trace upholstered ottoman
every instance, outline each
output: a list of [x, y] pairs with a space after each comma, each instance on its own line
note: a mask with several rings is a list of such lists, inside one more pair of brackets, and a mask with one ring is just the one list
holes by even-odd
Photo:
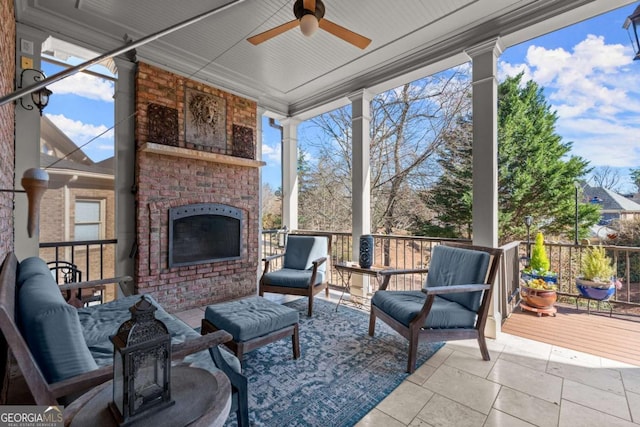
[[288, 336], [292, 337], [293, 356], [295, 360], [300, 356], [298, 322], [299, 316], [297, 311], [283, 305], [270, 301], [259, 296], [254, 296], [237, 300], [210, 305], [205, 309], [205, 317], [202, 321], [202, 333], [208, 333], [222, 329], [233, 335], [233, 340], [225, 343], [235, 354], [240, 361], [243, 355], [245, 353]]

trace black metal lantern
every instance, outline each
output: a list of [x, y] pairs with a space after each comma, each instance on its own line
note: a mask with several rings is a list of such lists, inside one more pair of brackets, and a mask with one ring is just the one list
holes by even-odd
[[[20, 98], [20, 102], [23, 108], [27, 110], [33, 110], [35, 106], [39, 111], [41, 117], [42, 115], [43, 109], [48, 105], [49, 99], [53, 92], [45, 87], [41, 88], [41, 89], [31, 92], [31, 100], [34, 105], [24, 104], [22, 98]], [[45, 76], [43, 72], [39, 70], [35, 69], [24, 69], [20, 75], [20, 81], [18, 87], [22, 88], [23, 84], [23, 79], [25, 72], [29, 72], [36, 75], [32, 76], [34, 82], [38, 82], [44, 80]]]
[[[629, 32], [629, 37], [630, 37], [633, 48], [636, 53], [633, 60], [640, 60], [640, 39], [638, 35], [638, 27], [640, 27], [640, 6], [638, 6], [630, 16], [626, 18], [623, 27], [625, 29]], [[629, 29], [631, 27], [633, 31]]]
[[114, 347], [114, 358], [113, 401], [108, 405], [119, 425], [125, 425], [139, 418], [152, 409], [159, 410], [173, 404], [170, 387], [171, 343], [171, 337], [164, 323], [155, 318], [156, 307], [148, 300], [143, 295], [140, 300], [130, 308], [131, 318], [122, 324], [115, 335], [110, 337]]

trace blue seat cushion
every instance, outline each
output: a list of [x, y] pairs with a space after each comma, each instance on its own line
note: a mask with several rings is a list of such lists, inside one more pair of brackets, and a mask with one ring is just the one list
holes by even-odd
[[205, 318], [219, 329], [223, 329], [230, 333], [236, 342], [243, 342], [284, 328], [298, 323], [299, 316], [297, 311], [283, 305], [275, 303], [258, 296], [254, 296], [242, 299], [210, 305], [205, 309]]
[[[408, 327], [410, 323], [420, 312], [426, 299], [426, 295], [420, 291], [377, 291], [373, 297], [371, 303], [396, 320]], [[436, 296], [428, 316], [423, 327], [435, 329], [464, 328], [470, 328], [475, 325], [476, 317], [476, 312], [470, 310], [458, 303]]]
[[[263, 283], [269, 285], [296, 288], [308, 288], [310, 284], [312, 274], [312, 270], [299, 270], [287, 268], [282, 268], [282, 269], [269, 272], [263, 275], [262, 279]], [[323, 283], [325, 278], [325, 271], [317, 271], [314, 286]]]
[[[139, 301], [142, 295], [134, 295], [112, 301], [105, 304], [78, 309], [78, 314], [83, 331], [85, 340], [92, 355], [99, 366], [106, 366], [113, 363], [113, 345], [109, 337], [117, 332], [120, 325], [131, 317], [129, 308]], [[159, 309], [155, 312], [155, 317], [164, 323], [171, 335], [173, 345], [199, 336], [200, 334], [179, 319], [169, 314], [149, 295], [144, 296]], [[190, 355], [184, 359], [185, 363], [214, 372], [218, 370], [213, 361], [208, 351], [204, 350]], [[232, 354], [227, 351], [220, 351], [227, 362], [236, 372], [241, 373], [240, 361]]]
[[[310, 270], [313, 266], [312, 262], [317, 259], [323, 257], [327, 257], [328, 253], [328, 237], [312, 236], [288, 235], [283, 264], [284, 269], [305, 270]], [[318, 271], [326, 272], [326, 262], [318, 266]]]
[[[430, 262], [426, 282], [426, 287], [431, 287], [486, 283], [486, 277], [490, 260], [490, 256], [487, 252], [439, 245], [434, 248]], [[466, 308], [475, 312], [479, 309], [482, 292], [461, 293], [442, 295], [441, 298], [458, 303]]]
[[57, 382], [98, 368], [85, 342], [79, 318], [76, 309], [65, 302], [55, 281], [44, 261], [38, 258], [31, 258], [24, 261], [25, 265], [20, 274], [21, 285], [18, 292], [18, 305], [17, 310], [18, 324], [24, 337], [46, 380], [50, 383]]

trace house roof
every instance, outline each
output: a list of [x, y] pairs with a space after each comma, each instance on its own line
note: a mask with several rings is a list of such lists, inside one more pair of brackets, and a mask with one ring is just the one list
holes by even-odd
[[637, 203], [611, 190], [601, 187], [593, 187], [586, 185], [583, 188], [584, 194], [587, 201], [597, 200], [597, 201], [601, 206], [603, 211], [629, 211], [640, 212], [640, 204]]
[[[70, 138], [49, 119], [45, 115], [41, 119], [41, 139], [40, 166], [45, 169], [51, 172], [61, 173], [62, 170], [76, 172], [80, 172], [85, 174], [114, 176], [114, 164], [113, 157], [102, 161], [98, 163], [93, 162]], [[68, 171], [62, 174], [68, 174]]]
[[366, 49], [360, 49], [322, 30], [307, 39], [295, 28], [256, 46], [248, 42], [247, 38], [294, 19], [291, 0], [209, 0], [205, 1], [141, 0], [124, 2], [120, 0], [62, 0], [50, 1], [16, 0], [16, 18], [19, 24], [47, 31], [61, 39], [100, 53], [108, 52], [123, 46], [124, 39], [137, 41], [200, 14], [229, 5], [214, 15], [135, 48], [138, 59], [254, 100], [271, 115], [278, 117], [294, 116], [304, 119], [350, 102], [347, 96], [364, 88], [375, 94], [468, 61], [468, 50], [499, 37], [501, 47], [508, 47], [622, 6], [631, 5], [635, 0], [350, 0], [325, 0], [326, 19], [373, 40]]
[[52, 150], [49, 154], [55, 158], [65, 158], [76, 164], [81, 163], [87, 165], [92, 165], [93, 161], [59, 128], [45, 115], [41, 117], [40, 121], [41, 125], [41, 131], [40, 135], [41, 145], [45, 145], [47, 151]]

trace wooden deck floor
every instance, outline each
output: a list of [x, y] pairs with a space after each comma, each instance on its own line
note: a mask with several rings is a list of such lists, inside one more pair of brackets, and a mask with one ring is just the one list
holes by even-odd
[[631, 364], [640, 366], [640, 317], [618, 314], [614, 312], [610, 319], [608, 311], [588, 314], [586, 309], [577, 310], [571, 307], [558, 305], [558, 312], [555, 317], [549, 316], [538, 317], [535, 313], [516, 309], [502, 326], [502, 331], [510, 334], [575, 350]]

